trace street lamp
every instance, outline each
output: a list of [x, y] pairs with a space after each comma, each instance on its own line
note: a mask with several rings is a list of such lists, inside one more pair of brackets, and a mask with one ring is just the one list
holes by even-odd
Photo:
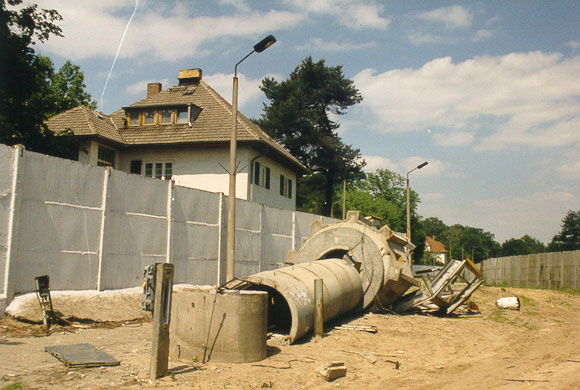
[[235, 207], [236, 185], [236, 164], [237, 142], [238, 85], [237, 70], [238, 65], [255, 52], [261, 53], [276, 42], [276, 38], [272, 35], [268, 36], [253, 46], [253, 50], [238, 62], [236, 63], [233, 81], [232, 114], [232, 124], [230, 144], [229, 184], [228, 213], [227, 248], [226, 271], [226, 277], [227, 281], [234, 279], [235, 275]]
[[427, 160], [406, 173], [406, 200], [407, 228], [407, 237], [409, 244], [411, 241], [411, 226], [410, 205], [410, 193], [409, 178], [409, 174], [414, 171], [422, 168], [428, 164]]

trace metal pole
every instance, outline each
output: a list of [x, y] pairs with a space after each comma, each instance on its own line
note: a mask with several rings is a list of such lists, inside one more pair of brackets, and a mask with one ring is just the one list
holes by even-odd
[[346, 217], [346, 179], [343, 179], [343, 205], [342, 219], [344, 220]]
[[410, 172], [407, 173], [406, 184], [406, 207], [407, 227], [407, 238], [410, 244], [411, 240], [411, 228], [410, 207], [410, 193], [409, 178], [409, 174]]
[[238, 79], [236, 73], [233, 79], [232, 115], [232, 126], [230, 144], [229, 186], [228, 203], [227, 244], [226, 273], [226, 280], [229, 281], [235, 278], [235, 215], [236, 179], [236, 164], [237, 142], [237, 131]]

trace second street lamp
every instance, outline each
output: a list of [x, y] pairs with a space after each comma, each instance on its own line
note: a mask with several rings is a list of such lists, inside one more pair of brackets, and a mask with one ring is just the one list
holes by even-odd
[[232, 124], [230, 144], [229, 184], [228, 209], [227, 249], [226, 268], [226, 277], [227, 281], [234, 279], [235, 275], [235, 208], [236, 186], [236, 170], [237, 138], [238, 86], [237, 69], [238, 65], [255, 52], [261, 53], [277, 41], [273, 35], [268, 36], [253, 46], [253, 50], [239, 61], [236, 63], [235, 68], [233, 82], [232, 111]]
[[422, 168], [428, 164], [427, 160], [419, 165], [407, 172], [406, 177], [406, 199], [407, 233], [407, 238], [410, 244], [411, 240], [411, 225], [410, 204], [410, 193], [409, 178], [409, 174], [414, 171]]

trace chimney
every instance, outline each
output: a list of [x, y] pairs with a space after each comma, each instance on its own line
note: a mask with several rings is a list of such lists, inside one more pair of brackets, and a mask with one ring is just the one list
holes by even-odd
[[148, 83], [147, 88], [147, 98], [148, 98], [162, 91], [162, 84], [160, 83]]
[[178, 79], [180, 86], [197, 86], [202, 78], [202, 70], [199, 68], [180, 70]]

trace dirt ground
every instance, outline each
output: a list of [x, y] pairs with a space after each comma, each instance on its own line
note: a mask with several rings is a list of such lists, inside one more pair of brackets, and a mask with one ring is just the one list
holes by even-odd
[[[324, 339], [307, 338], [295, 345], [289, 345], [280, 337], [272, 337], [268, 343], [268, 358], [260, 362], [240, 364], [169, 361], [170, 375], [154, 382], [148, 380], [151, 339], [151, 323], [143, 320], [109, 324], [56, 327], [46, 336], [39, 325], [20, 322], [8, 317], [0, 320], [0, 389], [130, 389], [153, 388], [184, 389], [341, 389], [580, 389], [580, 295], [546, 290], [482, 287], [471, 298], [479, 307], [480, 313], [443, 317], [423, 315], [364, 314], [327, 325]], [[44, 351], [45, 346], [90, 343], [121, 361], [120, 366], [78, 369], [70, 369]], [[347, 368], [347, 376], [328, 383], [316, 375], [316, 367], [335, 360], [342, 361]], [[496, 298], [514, 296], [520, 296], [522, 307], [520, 311], [496, 309], [494, 305]], [[375, 325], [378, 333], [331, 329], [339, 323]]]

